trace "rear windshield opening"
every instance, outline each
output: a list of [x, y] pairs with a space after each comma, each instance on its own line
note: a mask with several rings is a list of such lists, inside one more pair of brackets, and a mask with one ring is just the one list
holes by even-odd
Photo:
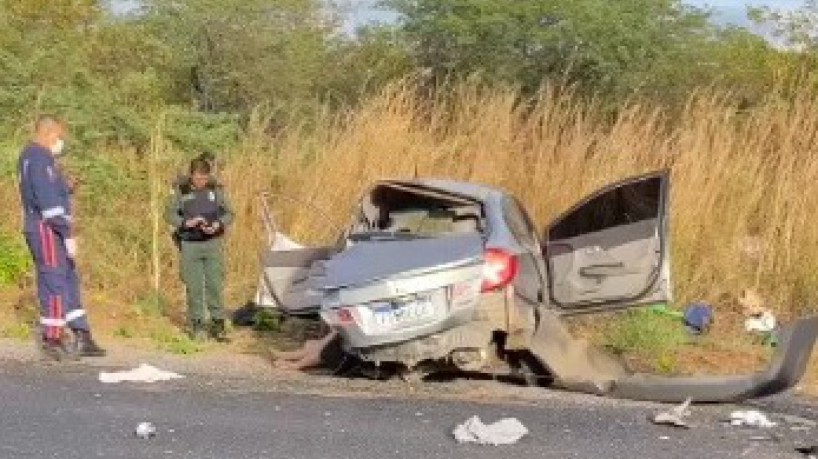
[[428, 236], [432, 236], [449, 234], [482, 233], [484, 226], [480, 204], [462, 198], [431, 190], [411, 189], [386, 184], [377, 187], [364, 199], [362, 213], [354, 233], [377, 232], [401, 233]]

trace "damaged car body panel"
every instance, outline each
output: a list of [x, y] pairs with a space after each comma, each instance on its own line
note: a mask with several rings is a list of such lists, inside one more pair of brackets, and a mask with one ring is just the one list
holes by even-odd
[[632, 178], [607, 186], [579, 202], [540, 233], [520, 203], [510, 194], [492, 187], [444, 180], [390, 180], [377, 182], [362, 195], [356, 215], [335, 246], [319, 248], [273, 247], [264, 254], [259, 298], [291, 315], [316, 315], [340, 333], [345, 351], [375, 365], [399, 364], [411, 370], [431, 371], [444, 365], [471, 371], [508, 371], [549, 378], [557, 386], [571, 390], [632, 399], [676, 401], [691, 397], [696, 401], [733, 401], [781, 391], [795, 384], [803, 374], [818, 332], [818, 318], [803, 319], [788, 331], [768, 371], [744, 377], [667, 378], [632, 373], [619, 358], [570, 334], [562, 317], [616, 310], [671, 301], [668, 204], [669, 176], [665, 171]]

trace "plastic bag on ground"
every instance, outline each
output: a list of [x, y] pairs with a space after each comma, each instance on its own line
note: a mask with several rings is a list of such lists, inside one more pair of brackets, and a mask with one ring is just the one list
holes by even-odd
[[515, 443], [529, 432], [527, 428], [516, 418], [506, 418], [489, 425], [484, 424], [478, 416], [474, 416], [455, 428], [453, 434], [458, 443], [476, 443], [486, 445], [507, 445]]
[[651, 420], [654, 424], [663, 425], [667, 425], [684, 428], [689, 428], [684, 418], [688, 417], [691, 413], [689, 409], [692, 400], [689, 398], [680, 405], [674, 407], [667, 411], [658, 413], [651, 418]]
[[151, 383], [176, 379], [184, 378], [184, 376], [171, 372], [162, 370], [147, 364], [143, 364], [132, 370], [113, 372], [100, 372], [99, 377], [99, 381], [103, 383], [136, 382]]
[[747, 411], [738, 410], [730, 414], [730, 424], [734, 426], [742, 426], [766, 428], [771, 428], [777, 426], [777, 424], [769, 419], [764, 413], [754, 410], [745, 410]]

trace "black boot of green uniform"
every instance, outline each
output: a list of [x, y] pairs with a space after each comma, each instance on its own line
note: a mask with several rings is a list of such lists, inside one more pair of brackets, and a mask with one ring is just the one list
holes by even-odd
[[208, 337], [208, 333], [204, 325], [201, 321], [192, 321], [189, 327], [188, 331], [188, 335], [191, 340], [198, 343], [202, 343], [207, 341]]
[[226, 325], [226, 321], [223, 319], [215, 319], [211, 321], [209, 332], [210, 337], [218, 342], [223, 343], [228, 343], [231, 341], [227, 334]]

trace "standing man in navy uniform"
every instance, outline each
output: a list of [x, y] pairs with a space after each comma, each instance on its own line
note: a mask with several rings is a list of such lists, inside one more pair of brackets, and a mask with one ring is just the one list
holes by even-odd
[[[55, 157], [62, 153], [64, 146], [65, 126], [62, 121], [53, 116], [48, 115], [37, 118], [35, 128], [35, 138], [24, 149], [19, 157], [18, 172], [20, 179], [20, 193], [24, 216], [24, 234], [36, 267], [37, 291], [40, 308], [40, 321], [44, 354], [55, 360], [84, 356], [93, 357], [105, 355], [105, 351], [94, 342], [80, 295], [79, 279], [76, 268], [77, 244], [73, 230], [71, 192], [72, 188], [56, 164]], [[66, 326], [71, 329], [76, 339], [76, 349], [68, 349], [63, 345], [62, 332]]]

